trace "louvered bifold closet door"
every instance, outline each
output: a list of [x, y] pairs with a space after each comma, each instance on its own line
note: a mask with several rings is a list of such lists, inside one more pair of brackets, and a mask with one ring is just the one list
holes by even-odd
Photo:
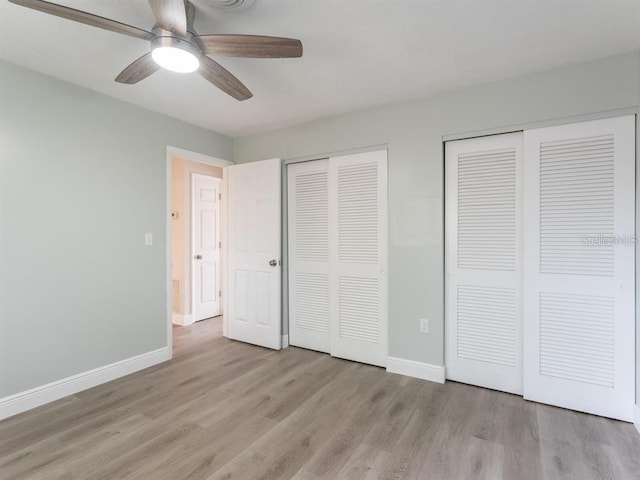
[[289, 299], [289, 343], [292, 345], [330, 353], [329, 319], [329, 204], [328, 159], [288, 165], [287, 171], [288, 177], [288, 199]]
[[387, 152], [384, 150], [331, 158], [329, 163], [330, 255], [330, 283], [331, 355], [380, 366], [386, 366], [388, 336], [387, 331]]
[[525, 131], [525, 266], [524, 300], [525, 346], [524, 394], [527, 399], [624, 420], [631, 420], [634, 400], [634, 287], [635, 124], [633, 116]]
[[522, 393], [521, 257], [522, 253], [521, 206], [522, 132], [445, 143], [446, 190], [446, 337], [446, 374], [449, 379], [514, 393]]

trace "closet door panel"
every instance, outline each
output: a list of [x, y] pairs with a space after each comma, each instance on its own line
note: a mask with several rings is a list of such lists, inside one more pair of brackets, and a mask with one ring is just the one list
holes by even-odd
[[446, 374], [449, 379], [513, 393], [522, 393], [522, 345], [521, 280], [522, 239], [521, 228], [521, 203], [522, 133], [514, 133], [446, 143], [445, 149], [446, 191]]
[[618, 118], [525, 131], [525, 255], [525, 383], [524, 394], [527, 399], [624, 420], [631, 421], [634, 398], [634, 328], [635, 256], [634, 236], [635, 182], [635, 118], [630, 116]]
[[385, 367], [388, 352], [387, 313], [387, 151], [376, 151], [359, 154], [331, 158], [329, 165], [330, 255], [330, 282], [331, 355]]
[[330, 353], [329, 318], [329, 202], [328, 159], [288, 165], [288, 215], [289, 275], [289, 343], [292, 345]]

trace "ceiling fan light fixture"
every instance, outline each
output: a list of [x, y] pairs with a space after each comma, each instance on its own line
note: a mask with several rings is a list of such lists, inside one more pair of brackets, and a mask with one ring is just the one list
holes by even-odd
[[188, 42], [182, 40], [174, 37], [156, 37], [152, 42], [152, 57], [155, 62], [163, 68], [174, 72], [183, 73], [188, 73], [196, 71], [200, 65], [199, 57], [200, 53], [197, 49]]
[[199, 61], [197, 57], [190, 52], [176, 47], [158, 47], [152, 51], [152, 56], [155, 62], [162, 67], [173, 72], [184, 73], [188, 73], [196, 71], [199, 67]]

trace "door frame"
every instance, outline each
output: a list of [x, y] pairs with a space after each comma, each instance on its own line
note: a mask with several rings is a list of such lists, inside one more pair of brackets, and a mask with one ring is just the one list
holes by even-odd
[[[191, 161], [221, 167], [223, 171], [222, 186], [221, 215], [221, 231], [222, 251], [224, 251], [226, 240], [225, 236], [227, 220], [225, 203], [226, 184], [224, 167], [235, 164], [234, 162], [204, 154], [168, 145], [166, 149], [166, 212], [165, 216], [166, 258], [166, 270], [165, 274], [166, 292], [166, 309], [167, 343], [171, 357], [173, 356], [172, 289], [172, 225], [171, 213], [172, 207], [172, 163], [175, 156]], [[222, 278], [225, 278], [225, 262], [223, 253], [221, 257]], [[222, 285], [222, 297], [223, 305], [225, 304], [226, 286], [223, 280]], [[190, 243], [188, 248], [192, 248]]]
[[[190, 183], [191, 193], [190, 197], [191, 207], [191, 221], [190, 226], [191, 234], [190, 251], [191, 273], [190, 281], [191, 285], [190, 291], [191, 295], [191, 311], [195, 318], [196, 292], [194, 288], [196, 276], [196, 272], [194, 267], [195, 243], [195, 226], [196, 222], [195, 207], [195, 186], [197, 177], [204, 177], [212, 179], [218, 183], [221, 195], [217, 203], [218, 212], [217, 213], [218, 221], [216, 227], [216, 237], [220, 239], [219, 255], [219, 267], [216, 271], [216, 285], [220, 285], [220, 290], [222, 290], [223, 279], [222, 264], [223, 260], [222, 245], [222, 235], [225, 230], [222, 227], [222, 214], [223, 210], [222, 199], [222, 192], [223, 178], [197, 173], [191, 173]], [[219, 312], [217, 316], [224, 314], [221, 292], [220, 292], [219, 305]], [[194, 317], [194, 323], [197, 321]]]

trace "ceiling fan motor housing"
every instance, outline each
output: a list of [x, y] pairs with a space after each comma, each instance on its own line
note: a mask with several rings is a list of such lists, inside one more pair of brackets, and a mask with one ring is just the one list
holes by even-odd
[[159, 26], [155, 26], [152, 30], [154, 36], [151, 42], [151, 49], [153, 50], [160, 47], [170, 47], [179, 48], [188, 51], [194, 55], [199, 56], [203, 53], [196, 36], [189, 32], [183, 37], [176, 34]]

